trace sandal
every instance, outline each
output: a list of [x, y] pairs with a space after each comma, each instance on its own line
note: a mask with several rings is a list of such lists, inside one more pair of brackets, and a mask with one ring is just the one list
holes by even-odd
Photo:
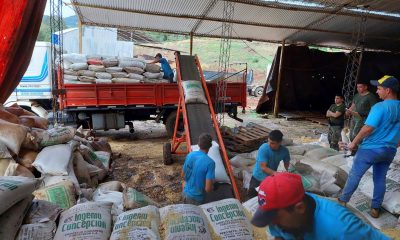
[[341, 201], [339, 197], [337, 200], [339, 204], [343, 206], [344, 207], [346, 207], [347, 203], [348, 202]]
[[379, 218], [380, 213], [380, 209], [375, 208], [371, 208], [370, 212], [369, 213], [371, 217], [375, 218]]

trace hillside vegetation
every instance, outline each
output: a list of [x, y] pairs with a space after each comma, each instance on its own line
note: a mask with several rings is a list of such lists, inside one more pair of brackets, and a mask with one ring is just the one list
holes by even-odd
[[[255, 79], [264, 80], [267, 66], [271, 64], [277, 48], [276, 44], [263, 43], [259, 42], [253, 42], [238, 40], [232, 40], [231, 44], [230, 59], [230, 63], [247, 63], [249, 69], [253, 69], [255, 73]], [[151, 44], [151, 46], [155, 46], [160, 49], [145, 47], [135, 46], [135, 55], [148, 55], [153, 56], [159, 52], [171, 60], [174, 59], [173, 50], [181, 51], [184, 54], [188, 54], [190, 45], [188, 36], [169, 34], [156, 32], [136, 31], [153, 39], [153, 40], [159, 44]], [[204, 70], [218, 70], [218, 64], [220, 52], [220, 39], [212, 38], [196, 38], [195, 36], [193, 52], [199, 56], [202, 66]], [[38, 41], [50, 41], [51, 30], [50, 32], [49, 16], [44, 16], [42, 22], [41, 28], [38, 37]], [[77, 16], [71, 16], [63, 19], [63, 28], [77, 27]], [[231, 65], [231, 68], [238, 71], [244, 69], [244, 65]]]
[[[249, 69], [253, 69], [255, 72], [255, 78], [261, 80], [265, 79], [265, 73], [268, 65], [271, 64], [276, 52], [278, 45], [274, 44], [236, 40], [232, 40], [231, 44], [230, 59], [230, 63], [247, 63]], [[217, 70], [220, 52], [220, 40], [212, 38], [194, 38], [193, 49], [193, 53], [198, 55], [203, 68], [206, 70]], [[164, 42], [160, 44], [155, 44], [156, 46], [165, 49], [156, 49], [145, 47], [135, 46], [135, 55], [147, 55], [154, 56], [158, 51], [169, 59], [173, 59], [173, 51], [168, 49], [177, 50], [184, 54], [188, 54], [189, 52], [190, 44], [188, 39], [185, 40]], [[240, 70], [245, 67], [242, 65], [232, 65], [233, 70]]]

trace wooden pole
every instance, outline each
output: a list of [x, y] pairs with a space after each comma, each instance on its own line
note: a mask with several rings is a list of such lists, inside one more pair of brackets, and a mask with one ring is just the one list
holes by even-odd
[[280, 89], [280, 85], [283, 73], [282, 71], [283, 67], [284, 50], [285, 44], [285, 40], [283, 40], [282, 43], [280, 55], [279, 69], [278, 74], [277, 88], [276, 89], [274, 107], [274, 116], [277, 117], [278, 117], [279, 111], [279, 101]]
[[194, 55], [193, 54], [193, 32], [190, 32], [190, 56]]
[[78, 35], [79, 39], [79, 52], [81, 55], [83, 51], [82, 47], [82, 43], [83, 29], [82, 23], [79, 19], [78, 21], [78, 25], [79, 37]]

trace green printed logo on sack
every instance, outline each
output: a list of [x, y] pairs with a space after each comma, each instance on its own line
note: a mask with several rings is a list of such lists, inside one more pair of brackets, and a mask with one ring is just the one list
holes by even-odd
[[4, 180], [0, 180], [0, 190], [3, 187], [8, 189], [10, 191], [14, 190], [18, 188], [18, 185], [22, 183], [21, 181], [9, 180], [2, 179]]
[[63, 186], [56, 186], [56, 187], [48, 189], [47, 191], [47, 195], [50, 202], [55, 203], [61, 208], [63, 209], [67, 209], [73, 206], [73, 205], [70, 204], [69, 199], [69, 195], [65, 187]]
[[124, 192], [124, 197], [123, 195], [124, 201], [124, 207], [127, 209], [132, 209], [146, 206], [150, 205], [159, 206], [159, 204], [150, 198], [140, 192], [139, 192], [132, 188], [127, 188]]
[[304, 187], [305, 190], [306, 188], [306, 190], [311, 188], [313, 185], [311, 181], [306, 177], [305, 176], [301, 176], [302, 183]]
[[302, 175], [292, 167], [292, 169], [288, 169], [291, 171], [289, 172], [295, 173], [302, 176], [301, 177], [301, 178], [303, 186], [305, 190], [308, 190], [313, 187], [313, 182], [306, 176]]
[[74, 128], [70, 127], [57, 127], [46, 131], [40, 141], [40, 145], [43, 147], [55, 145], [65, 143], [73, 139], [73, 138], [76, 132]]
[[62, 232], [80, 229], [84, 229], [97, 228], [107, 229], [107, 224], [103, 219], [102, 214], [98, 213], [78, 213], [71, 217], [64, 220], [62, 227]]
[[[177, 216], [176, 218], [172, 218], [169, 223], [170, 225], [169, 231], [172, 233], [187, 232], [189, 231], [195, 233], [199, 233], [203, 234], [207, 232], [206, 228], [204, 227], [205, 223], [201, 217], [199, 216], [193, 216], [188, 215], [190, 216]], [[199, 228], [196, 228], [196, 224], [197, 226]]]
[[191, 90], [195, 89], [202, 90], [201, 85], [198, 83], [193, 82], [186, 84], [186, 88]]
[[144, 227], [151, 228], [151, 223], [148, 219], [149, 217], [147, 213], [135, 213], [133, 214], [125, 215], [121, 217], [118, 217], [118, 222], [121, 222], [114, 225], [114, 231], [116, 230], [123, 229], [123, 228], [135, 226], [136, 227]]
[[209, 215], [212, 222], [215, 222], [223, 220], [231, 219], [239, 217], [246, 217], [244, 212], [240, 210], [237, 204], [228, 204], [230, 205], [211, 207], [206, 209]]

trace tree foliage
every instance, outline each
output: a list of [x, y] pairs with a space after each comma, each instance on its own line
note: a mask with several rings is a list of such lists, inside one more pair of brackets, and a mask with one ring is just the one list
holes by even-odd
[[[50, 21], [50, 17], [45, 15], [44, 14], [42, 21], [37, 39], [37, 41], [41, 41], [50, 42], [51, 40], [51, 34]], [[66, 29], [66, 24], [64, 19], [62, 29]]]

